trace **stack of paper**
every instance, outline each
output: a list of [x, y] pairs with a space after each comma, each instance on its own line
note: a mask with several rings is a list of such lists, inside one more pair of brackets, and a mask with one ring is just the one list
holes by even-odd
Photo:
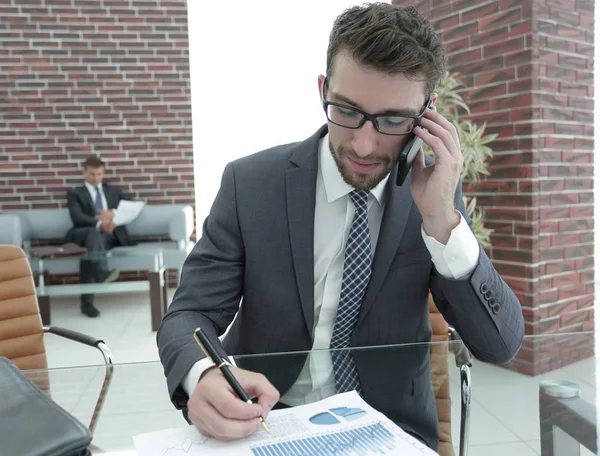
[[113, 223], [118, 226], [122, 225], [126, 225], [132, 222], [139, 214], [142, 210], [145, 204], [143, 201], [135, 201], [121, 200], [118, 205], [118, 207], [114, 210], [114, 214]]
[[316, 403], [271, 412], [267, 419], [270, 434], [261, 429], [251, 436], [240, 440], [225, 442], [204, 436], [193, 426], [134, 436], [134, 444], [139, 456], [209, 456], [214, 455], [243, 456], [359, 456], [382, 455], [423, 456], [437, 454], [403, 431], [390, 420], [364, 402], [355, 391], [336, 395]]

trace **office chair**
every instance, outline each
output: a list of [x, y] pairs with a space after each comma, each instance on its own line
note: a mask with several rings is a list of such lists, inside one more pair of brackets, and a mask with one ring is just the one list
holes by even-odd
[[32, 272], [25, 253], [21, 248], [11, 245], [0, 245], [0, 355], [9, 358], [20, 370], [40, 370], [33, 373], [31, 378], [41, 390], [50, 396], [50, 389], [44, 340], [44, 334], [49, 333], [97, 348], [103, 356], [106, 369], [104, 382], [88, 428], [93, 433], [112, 375], [113, 366], [110, 350], [102, 340], [68, 329], [52, 326], [42, 326]]
[[430, 296], [429, 303], [430, 320], [433, 333], [431, 349], [431, 363], [432, 383], [436, 399], [436, 403], [439, 425], [440, 440], [438, 450], [439, 456], [455, 456], [452, 439], [451, 426], [451, 409], [450, 386], [448, 359], [449, 345], [454, 353], [456, 366], [460, 369], [461, 411], [461, 417], [459, 443], [459, 456], [467, 456], [468, 451], [469, 435], [471, 391], [471, 385], [470, 368], [472, 364], [469, 352], [454, 329], [450, 327], [441, 314]]

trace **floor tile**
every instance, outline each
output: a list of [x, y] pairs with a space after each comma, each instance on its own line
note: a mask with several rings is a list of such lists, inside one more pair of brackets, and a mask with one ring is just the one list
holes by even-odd
[[522, 442], [514, 442], [510, 443], [500, 443], [488, 445], [472, 445], [469, 449], [469, 456], [508, 456], [506, 455], [515, 456], [539, 456], [539, 453], [534, 452], [529, 446]]

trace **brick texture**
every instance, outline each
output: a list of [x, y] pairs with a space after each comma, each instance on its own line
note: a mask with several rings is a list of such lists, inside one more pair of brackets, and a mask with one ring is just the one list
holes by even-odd
[[[489, 169], [491, 176], [475, 187], [465, 183], [465, 193], [476, 196], [484, 211], [487, 225], [494, 230], [491, 247], [488, 252], [496, 268], [518, 296], [523, 308], [527, 335], [574, 332], [593, 329], [594, 278], [593, 243], [593, 4], [592, 0], [499, 0], [482, 2], [425, 0], [415, 1], [394, 0], [394, 4], [413, 4], [434, 23], [448, 51], [450, 71], [458, 73], [465, 86], [461, 93], [472, 110], [470, 118], [480, 123], [487, 122], [489, 132], [500, 134], [492, 146], [495, 152]], [[552, 358], [541, 339], [526, 346], [513, 364], [524, 373], [537, 374], [591, 355], [594, 346], [579, 347], [576, 357], [556, 352]]]
[[98, 154], [108, 163], [106, 181], [119, 185], [130, 196], [145, 200], [148, 204], [194, 203], [191, 112], [186, 1], [88, 0], [10, 0], [0, 5], [0, 38], [3, 44], [0, 50], [0, 99], [2, 114], [0, 118], [0, 210], [64, 207], [66, 189], [81, 183], [81, 163], [87, 155]]

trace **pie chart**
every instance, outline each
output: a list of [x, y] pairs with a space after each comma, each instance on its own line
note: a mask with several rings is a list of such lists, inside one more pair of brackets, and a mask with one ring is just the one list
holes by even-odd
[[312, 424], [319, 425], [330, 425], [357, 420], [366, 415], [366, 413], [363, 409], [357, 408], [341, 407], [337, 407], [314, 415], [309, 419]]

